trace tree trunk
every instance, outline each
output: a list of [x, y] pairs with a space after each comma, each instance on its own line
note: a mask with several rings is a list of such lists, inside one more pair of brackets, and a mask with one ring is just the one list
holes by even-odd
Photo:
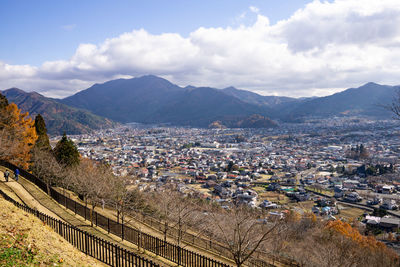
[[91, 226], [93, 227], [93, 219], [94, 215], [93, 217], [94, 213], [95, 205], [92, 201], [92, 206], [91, 210], [90, 215]]
[[163, 231], [164, 235], [164, 241], [167, 242], [167, 237], [168, 227], [168, 223], [166, 220], [164, 223], [164, 227]]
[[50, 197], [50, 185], [51, 184], [47, 183], [46, 182], [47, 193]]
[[182, 226], [183, 228], [181, 218], [179, 218], [178, 227], [178, 231], [177, 242], [179, 247], [181, 245], [182, 235], [183, 235], [182, 232]]

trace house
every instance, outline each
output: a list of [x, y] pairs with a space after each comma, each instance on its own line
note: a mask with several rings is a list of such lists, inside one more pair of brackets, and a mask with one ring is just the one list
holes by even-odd
[[396, 210], [398, 209], [398, 205], [397, 205], [395, 200], [391, 199], [384, 199], [384, 203], [380, 206], [382, 209], [392, 210]]
[[335, 198], [339, 198], [343, 197], [344, 193], [344, 191], [339, 186], [335, 186], [334, 189], [334, 196]]
[[365, 219], [365, 223], [368, 225], [372, 226], [376, 226], [379, 225], [380, 221], [381, 221], [381, 217], [367, 215]]
[[392, 231], [398, 230], [400, 225], [400, 219], [396, 218], [390, 218], [382, 217], [380, 221], [379, 226], [385, 229]]
[[381, 191], [382, 189], [382, 194], [392, 194], [394, 192], [395, 188], [394, 186], [390, 185], [383, 185]]
[[357, 192], [351, 192], [347, 194], [346, 194], [344, 198], [345, 201], [352, 202], [360, 202], [362, 199]]
[[308, 193], [295, 192], [294, 197], [297, 201], [305, 201], [309, 200], [310, 196]]
[[277, 183], [272, 183], [269, 185], [268, 186], [266, 190], [269, 191], [275, 191], [280, 189], [280, 185]]

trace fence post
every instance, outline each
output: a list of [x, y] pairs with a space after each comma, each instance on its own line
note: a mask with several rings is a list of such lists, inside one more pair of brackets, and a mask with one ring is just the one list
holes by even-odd
[[124, 224], [122, 219], [121, 230], [121, 236], [123, 242], [124, 239]]
[[119, 247], [116, 246], [115, 249], [116, 247], [115, 252], [115, 260], [116, 258], [115, 265], [117, 267], [119, 267], [120, 254]]
[[58, 229], [60, 236], [62, 232], [62, 226], [61, 221], [58, 220], [58, 227], [59, 225]]
[[87, 233], [83, 233], [85, 234], [85, 240], [84, 238], [85, 242], [85, 253], [87, 256], [88, 252], [88, 234]]
[[178, 246], [178, 262], [177, 260], [178, 266], [181, 265], [181, 248], [182, 247]]

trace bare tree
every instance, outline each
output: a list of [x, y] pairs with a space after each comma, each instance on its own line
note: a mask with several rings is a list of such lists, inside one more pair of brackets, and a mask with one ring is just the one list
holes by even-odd
[[225, 244], [232, 256], [235, 262], [238, 267], [243, 266], [248, 259], [254, 254], [256, 250], [270, 238], [272, 233], [278, 225], [278, 220], [275, 218], [270, 218], [267, 220], [262, 218], [260, 219], [258, 211], [247, 207], [243, 205], [238, 205], [227, 211], [219, 208], [215, 209], [210, 213], [209, 219], [209, 225], [211, 231], [214, 231], [216, 239]]
[[31, 169], [34, 174], [40, 178], [46, 183], [47, 189], [47, 193], [50, 194], [50, 189], [52, 185], [57, 185], [62, 184], [64, 179], [66, 178], [65, 171], [65, 167], [58, 163], [51, 151], [38, 148], [35, 148], [32, 153], [32, 159], [33, 163]]
[[133, 188], [127, 189], [128, 181], [132, 181], [132, 177], [115, 177], [114, 180], [113, 187], [109, 189], [112, 191], [108, 200], [115, 208], [117, 212], [117, 222], [121, 220], [123, 224], [127, 215], [133, 213], [142, 212], [146, 212], [148, 209], [148, 205], [146, 202], [145, 196], [137, 188]]
[[86, 204], [89, 202], [91, 206], [90, 219], [92, 227], [93, 225], [93, 216], [95, 207], [101, 204], [104, 199], [110, 198], [111, 190], [115, 177], [107, 166], [103, 165], [87, 159], [84, 159], [75, 169], [74, 173], [70, 176], [74, 187], [75, 191], [83, 196]]
[[156, 213], [162, 222], [162, 230], [164, 238], [166, 242], [168, 234], [174, 236], [178, 246], [184, 246], [183, 242], [185, 238], [189, 233], [193, 236], [200, 236], [205, 229], [203, 226], [205, 221], [205, 216], [203, 212], [203, 208], [200, 204], [200, 200], [190, 196], [186, 196], [173, 188], [168, 188], [163, 191], [153, 195], [153, 206], [157, 209]]
[[18, 149], [18, 143], [13, 137], [10, 133], [8, 129], [2, 128], [4, 129], [0, 129], [0, 158], [8, 160], [8, 159], [12, 158]]

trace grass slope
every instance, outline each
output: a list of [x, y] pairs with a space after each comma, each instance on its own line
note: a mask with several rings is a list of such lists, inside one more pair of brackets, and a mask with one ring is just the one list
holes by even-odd
[[48, 226], [35, 217], [19, 209], [7, 201], [0, 197], [0, 205], [2, 209], [0, 216], [0, 266], [105, 266], [105, 265], [79, 251], [56, 233]]

